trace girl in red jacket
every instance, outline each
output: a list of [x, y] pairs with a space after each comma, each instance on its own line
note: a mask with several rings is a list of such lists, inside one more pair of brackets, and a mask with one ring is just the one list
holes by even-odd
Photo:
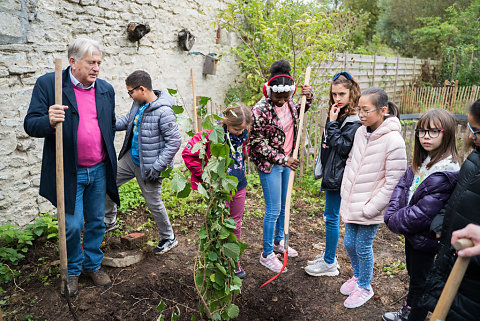
[[[232, 196], [232, 200], [227, 204], [230, 208], [230, 217], [234, 219], [236, 223], [236, 227], [233, 232], [239, 241], [241, 234], [241, 221], [243, 217], [247, 182], [245, 171], [246, 143], [249, 128], [252, 122], [252, 118], [250, 108], [242, 103], [235, 106], [229, 106], [224, 113], [224, 117], [220, 124], [224, 127], [225, 135], [225, 142], [229, 144], [230, 148], [230, 156], [235, 162], [227, 171], [229, 175], [237, 177], [238, 181], [236, 192]], [[203, 160], [199, 157], [200, 151], [192, 152], [192, 148], [197, 142], [202, 141], [202, 132], [196, 133], [183, 150], [182, 156], [187, 167], [191, 172], [191, 182], [193, 190], [197, 190], [197, 183], [202, 183], [202, 178], [203, 170], [211, 157], [209, 136], [212, 131], [206, 131], [206, 151], [207, 159]], [[240, 264], [234, 271], [237, 277], [244, 278], [246, 274]]]

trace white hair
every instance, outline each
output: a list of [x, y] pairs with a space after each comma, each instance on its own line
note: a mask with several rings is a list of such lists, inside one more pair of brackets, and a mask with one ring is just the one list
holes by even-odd
[[76, 60], [81, 60], [88, 51], [90, 57], [94, 51], [99, 51], [103, 56], [103, 47], [98, 41], [86, 38], [77, 38], [69, 45], [68, 50], [68, 60], [71, 56]]

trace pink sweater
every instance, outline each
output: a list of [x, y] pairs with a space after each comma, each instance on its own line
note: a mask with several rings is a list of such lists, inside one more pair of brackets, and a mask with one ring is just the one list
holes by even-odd
[[103, 141], [98, 122], [95, 97], [95, 88], [86, 90], [73, 85], [79, 114], [79, 123], [77, 135], [78, 166], [86, 167], [90, 167], [97, 164], [105, 159], [106, 155], [106, 151], [103, 145]]

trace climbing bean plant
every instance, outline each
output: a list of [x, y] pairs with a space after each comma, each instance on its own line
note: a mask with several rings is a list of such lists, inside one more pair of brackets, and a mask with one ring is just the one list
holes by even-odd
[[[228, 175], [227, 170], [234, 162], [229, 156], [230, 146], [225, 140], [224, 128], [216, 123], [222, 118], [217, 115], [208, 115], [202, 123], [202, 127], [210, 132], [209, 137], [211, 155], [207, 161], [206, 143], [207, 139], [207, 131], [202, 131], [201, 136], [202, 140], [195, 144], [192, 148], [192, 152], [198, 151], [203, 164], [204, 171], [202, 177], [203, 182], [198, 185], [198, 191], [202, 197], [203, 202], [208, 205], [204, 215], [204, 222], [198, 233], [198, 242], [199, 250], [195, 260], [194, 275], [194, 283], [201, 302], [200, 311], [213, 320], [227, 320], [238, 317], [239, 309], [233, 302], [235, 297], [241, 290], [242, 280], [234, 275], [234, 270], [237, 266], [241, 254], [247, 247], [246, 243], [239, 242], [233, 232], [236, 226], [235, 221], [229, 217], [229, 209], [226, 203], [232, 199], [231, 194], [235, 192], [238, 181], [236, 177]], [[171, 181], [171, 188], [179, 196], [187, 196], [190, 191], [190, 184], [181, 173], [174, 172]], [[185, 118], [179, 117], [179, 123], [187, 127], [183, 130], [193, 136], [189, 123]]]

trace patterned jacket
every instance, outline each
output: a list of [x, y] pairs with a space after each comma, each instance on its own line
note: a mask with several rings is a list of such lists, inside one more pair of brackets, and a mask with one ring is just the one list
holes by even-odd
[[[286, 136], [282, 128], [280, 120], [275, 111], [274, 106], [270, 98], [263, 97], [252, 109], [253, 122], [251, 127], [250, 136], [248, 142], [250, 158], [261, 172], [269, 173], [275, 164], [284, 165], [286, 156], [283, 147]], [[301, 105], [294, 103], [293, 99], [288, 100], [288, 106], [294, 121], [294, 133], [293, 146], [295, 146], [297, 135], [297, 128], [298, 126], [296, 121], [299, 117]], [[307, 99], [306, 110], [311, 106], [312, 99]]]

